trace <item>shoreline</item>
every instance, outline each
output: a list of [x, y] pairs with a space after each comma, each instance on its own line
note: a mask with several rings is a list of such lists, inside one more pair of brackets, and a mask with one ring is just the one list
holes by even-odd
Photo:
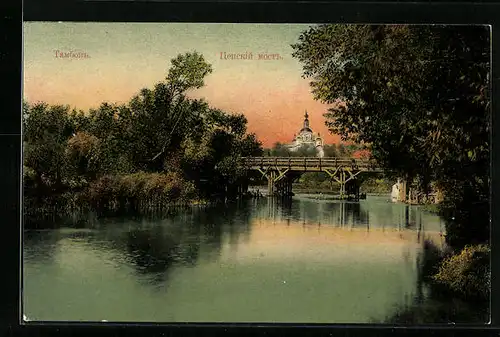
[[[333, 191], [329, 189], [302, 188], [295, 188], [291, 191], [297, 195], [311, 194], [324, 195], [328, 195], [337, 196], [340, 194], [336, 191]], [[260, 191], [264, 195], [262, 196], [267, 196], [267, 186], [250, 186], [248, 190], [250, 192]], [[365, 194], [368, 196], [390, 196], [390, 192], [370, 192], [360, 191], [361, 194]]]

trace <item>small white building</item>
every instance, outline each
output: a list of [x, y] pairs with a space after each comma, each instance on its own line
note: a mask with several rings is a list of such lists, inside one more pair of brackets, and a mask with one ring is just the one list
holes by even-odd
[[397, 183], [392, 186], [391, 197], [392, 202], [397, 202], [399, 197], [399, 189], [400, 185], [401, 184]]
[[405, 202], [406, 200], [406, 183], [404, 180], [398, 179], [397, 183], [392, 186], [391, 196], [391, 200], [394, 202]]

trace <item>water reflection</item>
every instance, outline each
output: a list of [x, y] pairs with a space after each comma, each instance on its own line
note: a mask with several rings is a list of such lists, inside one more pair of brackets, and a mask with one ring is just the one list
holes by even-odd
[[147, 230], [135, 230], [127, 233], [127, 246], [128, 252], [133, 260], [133, 263], [137, 268], [140, 273], [165, 273], [175, 260], [174, 253], [177, 247], [172, 237], [164, 235], [159, 231]]
[[251, 212], [246, 207], [217, 207], [205, 209], [190, 209], [183, 212], [176, 212], [167, 218], [155, 217], [132, 219], [121, 218], [107, 219], [96, 219], [90, 216], [86, 221], [64, 222], [63, 225], [72, 225], [55, 231], [50, 230], [40, 231], [26, 230], [24, 236], [25, 260], [29, 262], [32, 257], [38, 260], [43, 258], [49, 259], [56, 255], [58, 242], [65, 242], [77, 244], [82, 240], [95, 249], [106, 249], [126, 256], [129, 262], [139, 275], [153, 275], [152, 281], [156, 283], [164, 282], [170, 269], [177, 266], [189, 267], [196, 264], [201, 255], [205, 260], [210, 259], [214, 260], [218, 257], [225, 239], [232, 246], [237, 245], [241, 240], [249, 237]]
[[218, 207], [191, 213], [187, 217], [185, 213], [170, 219], [164, 220], [154, 227], [143, 229], [133, 229], [126, 233], [127, 251], [132, 260], [132, 264], [140, 274], [156, 274], [155, 283], [164, 282], [170, 270], [175, 267], [193, 267], [201, 257], [206, 260], [217, 260], [225, 240], [231, 245], [235, 245], [241, 240], [241, 236], [248, 236], [250, 213], [240, 207], [226, 208]]
[[439, 259], [440, 251], [435, 242], [428, 240], [424, 240], [416, 257], [417, 273], [415, 294], [407, 301], [400, 303], [396, 306], [394, 311], [383, 320], [373, 320], [374, 323], [381, 323], [411, 325], [434, 324], [444, 323], [451, 324], [486, 324], [489, 320], [490, 315], [488, 302], [476, 302], [464, 301], [432, 288], [425, 280], [426, 276], [433, 273], [429, 270], [435, 266], [435, 261]]
[[420, 206], [400, 204], [394, 204], [384, 198], [372, 199], [368, 201], [352, 202], [344, 201], [320, 200], [304, 197], [289, 200], [265, 199], [254, 201], [253, 205], [257, 210], [256, 214], [258, 218], [271, 220], [275, 222], [295, 222], [310, 225], [326, 225], [349, 229], [377, 229], [384, 230], [388, 229], [395, 230], [416, 230], [419, 241], [425, 225], [425, 231], [443, 232], [444, 224], [441, 219], [433, 215], [423, 213]]

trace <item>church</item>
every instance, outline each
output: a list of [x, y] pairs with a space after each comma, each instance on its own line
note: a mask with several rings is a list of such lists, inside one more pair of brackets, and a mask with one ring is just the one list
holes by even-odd
[[298, 150], [303, 147], [313, 147], [316, 149], [316, 153], [319, 158], [324, 157], [323, 140], [319, 133], [315, 134], [310, 127], [309, 123], [308, 114], [306, 110], [305, 112], [303, 126], [299, 133], [294, 136], [292, 143], [287, 146], [290, 151], [294, 152]]

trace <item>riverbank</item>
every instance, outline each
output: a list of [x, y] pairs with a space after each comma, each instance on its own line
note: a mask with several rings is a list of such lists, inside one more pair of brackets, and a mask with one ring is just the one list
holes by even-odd
[[[319, 195], [338, 196], [339, 194], [338, 190], [322, 189], [300, 188], [299, 188], [293, 189], [294, 194], [315, 194]], [[390, 194], [381, 192], [379, 193], [369, 193], [361, 191], [360, 194], [364, 194], [367, 196], [390, 196]]]
[[[310, 194], [335, 195], [339, 195], [339, 189], [334, 188], [316, 187], [309, 187], [298, 185], [293, 185], [293, 190], [292, 188], [293, 193], [298, 194]], [[249, 187], [249, 191], [255, 192], [259, 192], [263, 195], [267, 195], [267, 186], [261, 185], [259, 186], [253, 186]], [[368, 196], [390, 196], [390, 192], [381, 191], [379, 192], [368, 192], [365, 190], [361, 189], [360, 192], [365, 194]]]
[[92, 213], [100, 217], [107, 217], [129, 215], [134, 216], [144, 214], [167, 214], [174, 209], [187, 207], [202, 206], [218, 202], [220, 198], [212, 198], [209, 203], [208, 198], [200, 197], [200, 193], [191, 182], [185, 180], [176, 173], [149, 173], [139, 172], [134, 174], [120, 175], [106, 175], [89, 182], [66, 182], [66, 189], [45, 189], [32, 183], [28, 177], [23, 200], [23, 208], [26, 227], [41, 226], [65, 218], [73, 218]]
[[109, 218], [109, 219], [127, 217], [131, 218], [146, 217], [166, 217], [188, 209], [204, 209], [219, 204], [216, 202], [210, 202], [203, 200], [194, 200], [190, 202], [176, 203], [171, 203], [145, 210], [133, 210], [129, 209], [113, 210], [98, 210], [93, 208], [88, 204], [80, 204], [77, 206], [73, 204], [53, 204], [36, 207], [30, 207], [29, 200], [25, 200], [24, 204], [23, 225], [24, 229], [48, 229], [66, 225], [71, 227], [75, 224], [86, 222], [92, 219]]

